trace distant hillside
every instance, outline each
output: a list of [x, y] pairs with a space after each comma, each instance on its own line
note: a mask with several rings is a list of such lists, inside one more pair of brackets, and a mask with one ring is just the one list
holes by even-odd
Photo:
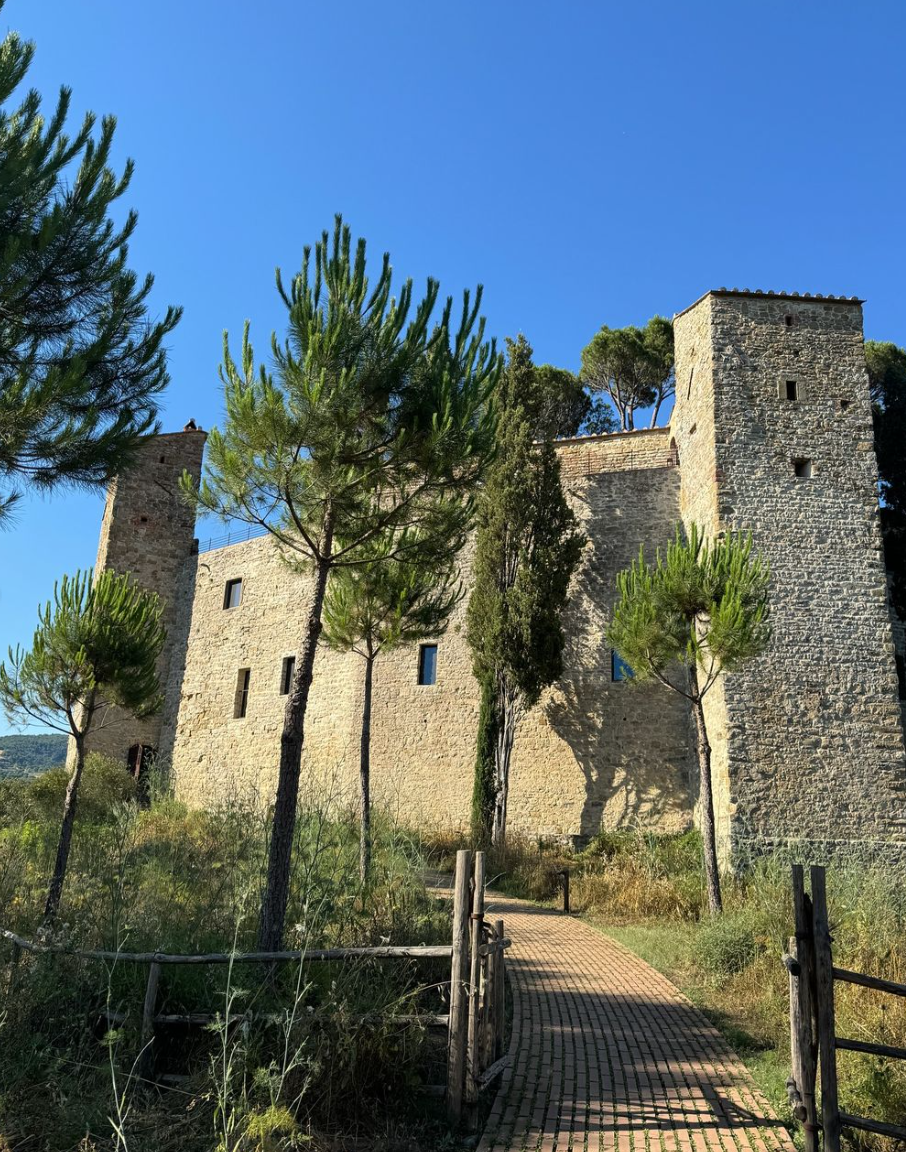
[[18, 735], [0, 736], [0, 777], [28, 775], [61, 765], [65, 762], [67, 746], [67, 737], [62, 734], [41, 734], [37, 735]]

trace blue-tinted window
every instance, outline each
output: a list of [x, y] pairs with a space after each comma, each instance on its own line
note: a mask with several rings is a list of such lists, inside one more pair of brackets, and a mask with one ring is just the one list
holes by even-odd
[[242, 581], [239, 577], [238, 579], [229, 580], [226, 584], [223, 606], [225, 610], [237, 607], [241, 603], [242, 593]]
[[437, 644], [427, 644], [420, 646], [418, 670], [418, 684], [428, 686], [436, 684]]
[[612, 650], [612, 681], [621, 681], [631, 679], [634, 674], [632, 669], [619, 655], [615, 650]]

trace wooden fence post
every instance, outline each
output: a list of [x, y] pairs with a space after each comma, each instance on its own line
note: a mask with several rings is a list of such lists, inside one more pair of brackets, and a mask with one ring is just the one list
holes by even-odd
[[471, 969], [469, 991], [468, 1037], [466, 1059], [466, 1074], [465, 1097], [467, 1104], [474, 1105], [478, 1098], [478, 1079], [480, 1075], [479, 1018], [479, 1003], [481, 958], [480, 953], [484, 914], [485, 853], [478, 850], [475, 854], [471, 925]]
[[[804, 873], [801, 865], [793, 865], [792, 880], [796, 935], [790, 944], [791, 954], [799, 966], [799, 976], [791, 979], [791, 1039], [792, 1071], [805, 1113], [803, 1121], [805, 1152], [818, 1152], [818, 1125], [816, 1100], [817, 1050], [815, 1023], [815, 992], [814, 935], [810, 900], [804, 889]], [[795, 978], [795, 990], [792, 984]]]
[[482, 966], [481, 1033], [481, 1065], [484, 1070], [494, 1062], [495, 1035], [494, 1030], [496, 1014], [495, 998], [497, 985], [496, 968], [499, 958], [499, 943], [495, 933], [488, 924], [485, 936], [488, 951]]
[[811, 871], [815, 958], [817, 1026], [821, 1081], [821, 1107], [824, 1136], [824, 1152], [839, 1152], [841, 1131], [837, 1084], [833, 965], [826, 896], [825, 869], [820, 866], [811, 866]]
[[450, 1000], [448, 1035], [448, 1062], [446, 1100], [448, 1117], [453, 1124], [458, 1124], [461, 1117], [466, 1058], [468, 1000], [465, 986], [468, 970], [469, 927], [471, 854], [470, 850], [458, 850], [454, 882]]
[[563, 869], [561, 873], [562, 879], [563, 910], [564, 914], [570, 914], [570, 873], [569, 869]]
[[143, 1009], [139, 1043], [139, 1053], [137, 1065], [138, 1075], [143, 1078], [149, 1077], [153, 1067], [153, 1057], [154, 1023], [161, 966], [158, 962], [152, 962], [149, 967], [148, 979]]
[[496, 985], [494, 1000], [494, 1030], [495, 1040], [493, 1057], [495, 1061], [501, 1058], [503, 1054], [503, 1050], [505, 1023], [505, 973], [506, 953], [502, 945], [504, 938], [504, 922], [501, 918], [495, 921], [495, 930], [497, 937], [501, 944], [495, 974]]

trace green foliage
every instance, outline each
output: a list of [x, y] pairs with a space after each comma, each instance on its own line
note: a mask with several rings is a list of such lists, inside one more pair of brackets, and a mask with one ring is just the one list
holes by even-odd
[[[440, 1081], [444, 1064], [443, 1037], [395, 1019], [419, 1010], [444, 1010], [434, 985], [443, 978], [443, 961], [417, 964], [377, 962], [283, 965], [272, 987], [265, 967], [192, 966], [166, 969], [159, 991], [170, 1012], [221, 1012], [211, 1029], [162, 1033], [161, 1069], [176, 1068], [190, 1076], [179, 1092], [144, 1093], [131, 1078], [147, 971], [142, 967], [25, 956], [0, 982], [0, 1129], [14, 1146], [24, 1140], [39, 1148], [75, 1148], [88, 1130], [101, 1148], [116, 1147], [108, 1117], [116, 1117], [111, 1071], [125, 1096], [125, 1145], [136, 1152], [211, 1152], [225, 1127], [236, 1135], [235, 1149], [292, 1148], [281, 1140], [293, 1129], [315, 1144], [347, 1132], [379, 1139], [396, 1125], [434, 1147], [424, 1116], [412, 1104], [421, 1085]], [[254, 947], [257, 897], [267, 837], [267, 823], [258, 809], [235, 802], [214, 811], [191, 811], [171, 800], [157, 800], [149, 810], [103, 793], [116, 767], [89, 756], [84, 776], [86, 796], [97, 791], [97, 818], [85, 819], [72, 851], [66, 921], [67, 938], [77, 947], [200, 952]], [[450, 910], [422, 886], [422, 861], [411, 838], [381, 813], [375, 824], [374, 883], [364, 895], [357, 879], [358, 826], [348, 813], [306, 801], [297, 820], [289, 913], [294, 947], [447, 942]], [[0, 896], [5, 926], [30, 936], [40, 915], [44, 883], [56, 836], [57, 814], [44, 815], [44, 800], [35, 793], [41, 781], [15, 783], [25, 799], [13, 814], [0, 806]], [[126, 1017], [105, 1039], [100, 1015], [108, 1006]], [[235, 1018], [240, 1013], [251, 1014], [241, 1028]]]
[[458, 516], [463, 531], [472, 517], [468, 495], [481, 471], [494, 429], [488, 401], [500, 368], [494, 344], [484, 342], [484, 321], [478, 317], [482, 290], [465, 294], [458, 326], [453, 323], [450, 297], [435, 318], [439, 287], [433, 279], [416, 305], [410, 279], [392, 296], [392, 270], [386, 253], [374, 288], [366, 276], [365, 240], [359, 239], [353, 253], [350, 229], [337, 217], [332, 241], [325, 232], [315, 247], [313, 271], [310, 248], [306, 248], [302, 268], [286, 289], [278, 273], [278, 289], [287, 311], [287, 336], [283, 343], [272, 337], [273, 368], [257, 363], [246, 325], [239, 362], [234, 361], [226, 335], [222, 369], [226, 411], [225, 427], [212, 430], [207, 443], [206, 476], [197, 493], [189, 476], [182, 478], [187, 495], [215, 514], [268, 528], [292, 562], [323, 561], [335, 565], [361, 563], [360, 550], [382, 532], [393, 533], [397, 556], [421, 546], [437, 532], [448, 534], [451, 519]]
[[59, 734], [27, 734], [0, 737], [0, 780], [5, 776], [29, 775], [60, 765], [66, 760], [67, 737]]
[[[123, 764], [95, 753], [90, 753], [86, 758], [79, 793], [79, 816], [82, 823], [102, 823], [115, 819], [118, 806], [136, 799], [137, 782]], [[0, 825], [14, 823], [16, 817], [50, 825], [59, 820], [59, 815], [63, 808], [69, 773], [64, 765], [49, 770], [32, 779], [12, 782], [0, 796]]]
[[523, 336], [508, 342], [509, 359], [501, 390], [497, 453], [490, 469], [479, 506], [473, 589], [468, 609], [468, 635], [476, 678], [502, 680], [508, 692], [518, 694], [525, 708], [536, 703], [543, 688], [557, 679], [562, 669], [563, 631], [561, 619], [571, 577], [578, 563], [585, 540], [562, 492], [558, 459], [550, 444], [535, 444], [523, 397], [532, 389], [531, 349]]
[[621, 431], [633, 429], [636, 410], [653, 406], [650, 427], [656, 426], [661, 406], [675, 392], [673, 326], [665, 317], [654, 316], [643, 329], [633, 326], [617, 329], [602, 326], [582, 352], [581, 379], [593, 394], [606, 396], [616, 410]]
[[88, 731], [96, 715], [114, 704], [138, 716], [154, 714], [161, 702], [156, 663], [166, 637], [160, 621], [161, 607], [158, 597], [135, 584], [130, 577], [107, 569], [94, 578], [91, 570], [64, 577], [54, 588], [54, 599], [39, 612], [39, 623], [30, 650], [10, 649], [8, 663], [0, 664], [0, 702], [11, 719], [26, 716], [63, 731], [82, 734]]
[[126, 265], [127, 243], [136, 228], [137, 216], [130, 211], [118, 226], [109, 215], [128, 187], [134, 169], [130, 160], [119, 177], [109, 166], [116, 120], [105, 116], [97, 134], [95, 116], [88, 112], [72, 137], [65, 130], [71, 99], [70, 89], [62, 88], [52, 115], [45, 119], [37, 91], [31, 88], [16, 106], [11, 104], [31, 65], [35, 47], [10, 31], [0, 46], [0, 373], [0, 523], [7, 518], [25, 484], [46, 491], [61, 483], [92, 485], [104, 483], [126, 463], [143, 435], [156, 429], [157, 397], [168, 382], [163, 341], [179, 320], [180, 310], [169, 308], [162, 322], [149, 323], [146, 306], [153, 278], [139, 282]]
[[728, 976], [741, 972], [754, 962], [759, 952], [759, 946], [749, 917], [743, 914], [718, 917], [703, 927], [698, 936], [700, 962], [704, 970], [716, 976]]
[[495, 796], [495, 776], [494, 767], [498, 733], [495, 703], [496, 695], [494, 682], [488, 676], [480, 682], [480, 703], [470, 819], [471, 840], [474, 846], [487, 849], [489, 841], [489, 831], [492, 827]]
[[672, 666], [701, 667], [705, 680], [698, 694], [703, 696], [721, 672], [731, 671], [765, 650], [770, 639], [768, 597], [769, 575], [767, 565], [753, 550], [751, 537], [729, 532], [716, 541], [703, 541], [695, 524], [686, 539], [679, 526], [663, 557], [659, 551], [654, 565], [647, 564], [643, 550], [630, 568], [618, 574], [618, 596], [607, 638], [633, 672], [638, 683], [655, 678], [685, 693], [687, 686], [670, 683], [668, 673]]
[[415, 532], [385, 533], [369, 541], [361, 550], [361, 563], [333, 570], [324, 604], [324, 635], [329, 645], [337, 651], [354, 651], [369, 658], [395, 647], [442, 634], [450, 614], [463, 595], [456, 573], [455, 557], [463, 542], [459, 515], [452, 518], [450, 538], [443, 539], [438, 522], [431, 538], [421, 550]]
[[887, 566], [893, 577], [892, 588], [893, 600], [901, 616], [906, 618], [906, 453], [902, 450], [906, 439], [906, 350], [890, 342], [865, 341], [865, 352], [872, 402], [875, 441], [881, 485], [882, 507], [881, 516]]
[[[487, 747], [489, 723], [496, 731], [493, 836], [499, 844], [504, 834], [509, 758], [518, 712], [535, 704], [544, 688], [561, 675], [564, 640], [562, 620], [569, 584], [586, 543], [561, 488], [559, 460], [550, 441], [536, 442], [530, 415], [537, 405], [537, 379], [528, 342], [523, 336], [508, 342], [508, 363], [500, 385], [497, 448], [479, 504], [472, 591], [467, 614], [467, 632], [475, 675], [480, 684], [494, 686], [493, 719], [485, 710], [485, 724], [479, 733], [480, 745]], [[488, 783], [476, 777], [474, 791], [479, 807], [472, 809], [476, 817], [483, 808]], [[475, 772], [484, 773], [485, 755], [479, 747]]]
[[532, 401], [528, 415], [537, 439], [551, 439], [576, 436], [588, 421], [592, 407], [590, 398], [578, 377], [569, 371], [549, 364], [535, 366], [534, 372], [535, 376]]

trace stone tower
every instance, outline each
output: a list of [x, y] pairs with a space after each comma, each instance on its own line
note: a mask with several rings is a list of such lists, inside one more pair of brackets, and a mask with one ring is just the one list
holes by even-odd
[[800, 841], [818, 855], [840, 846], [869, 858], [881, 853], [906, 856], [906, 763], [878, 513], [877, 473], [863, 344], [861, 300], [720, 289], [707, 294], [675, 318], [677, 396], [671, 427], [680, 458], [682, 522], [697, 522], [709, 536], [730, 529], [749, 529], [771, 565], [773, 639], [768, 652], [745, 670], [726, 677], [708, 697], [706, 712], [714, 749], [715, 800], [719, 841], [724, 861]]
[[[194, 539], [195, 511], [179, 496], [178, 481], [185, 469], [198, 481], [206, 437], [191, 421], [184, 432], [159, 435], [144, 442], [133, 465], [109, 483], [95, 570], [111, 569], [132, 575], [140, 585], [159, 594], [163, 604], [163, 622], [169, 637], [159, 660], [160, 685], [165, 688], [174, 651], [174, 622], [176, 593], [186, 560], [198, 546]], [[103, 726], [91, 734], [86, 747], [122, 761], [138, 771], [150, 752], [160, 745], [161, 715], [142, 721], [114, 709]]]

